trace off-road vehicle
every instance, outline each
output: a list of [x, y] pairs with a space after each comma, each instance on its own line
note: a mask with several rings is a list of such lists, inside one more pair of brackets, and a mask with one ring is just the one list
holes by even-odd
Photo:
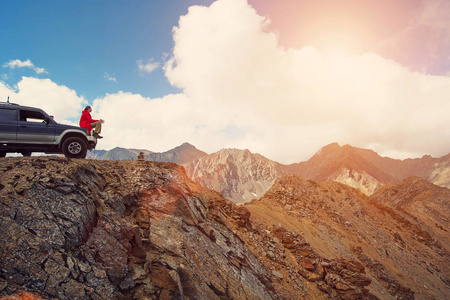
[[4, 157], [8, 153], [18, 152], [25, 156], [30, 156], [32, 152], [43, 152], [49, 154], [54, 154], [63, 153], [66, 157], [75, 158], [85, 158], [88, 150], [94, 149], [98, 140], [91, 135], [90, 131], [84, 128], [56, 123], [54, 119], [41, 109], [32, 107], [23, 106], [7, 102], [0, 102], [0, 157]]

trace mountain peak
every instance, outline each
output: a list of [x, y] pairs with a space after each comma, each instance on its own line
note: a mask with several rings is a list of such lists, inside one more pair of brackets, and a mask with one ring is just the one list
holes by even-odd
[[149, 160], [163, 162], [171, 162], [182, 165], [195, 160], [208, 154], [196, 148], [196, 147], [186, 142], [176, 147], [175, 148], [162, 153], [153, 153], [147, 156], [148, 161]]
[[178, 146], [173, 149], [181, 148], [183, 148], [188, 149], [186, 148], [193, 149], [197, 149], [196, 147], [189, 143], [187, 142], [185, 142], [179, 146]]
[[226, 198], [236, 202], [247, 202], [262, 196], [274, 182], [277, 177], [284, 175], [281, 164], [270, 160], [259, 154], [252, 153], [247, 149], [241, 149], [229, 148], [210, 154], [184, 165], [188, 176], [201, 185], [215, 190], [222, 193]]
[[337, 151], [342, 147], [336, 142], [329, 144], [321, 148], [318, 152], [318, 153], [327, 152]]
[[234, 154], [238, 153], [241, 154], [248, 153], [252, 153], [247, 149], [230, 148], [224, 148], [220, 150], [219, 149], [218, 153], [227, 153]]

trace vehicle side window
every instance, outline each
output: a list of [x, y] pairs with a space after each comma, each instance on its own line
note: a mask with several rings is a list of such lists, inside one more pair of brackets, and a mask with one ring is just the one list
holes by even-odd
[[20, 121], [32, 122], [36, 122], [40, 123], [44, 122], [45, 118], [45, 115], [40, 112], [36, 111], [26, 110], [20, 110]]
[[8, 121], [16, 121], [16, 110], [14, 109], [0, 109], [0, 119]]

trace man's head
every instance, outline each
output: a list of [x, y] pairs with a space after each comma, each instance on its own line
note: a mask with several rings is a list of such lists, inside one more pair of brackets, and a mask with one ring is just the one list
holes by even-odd
[[86, 106], [84, 110], [88, 110], [86, 111], [91, 112], [92, 110], [93, 109], [89, 106]]

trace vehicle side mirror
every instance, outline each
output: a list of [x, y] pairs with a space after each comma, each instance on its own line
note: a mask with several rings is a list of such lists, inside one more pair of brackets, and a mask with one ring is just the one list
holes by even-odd
[[50, 122], [50, 118], [53, 118], [50, 116], [51, 117], [46, 116], [44, 120], [44, 122], [48, 125]]

